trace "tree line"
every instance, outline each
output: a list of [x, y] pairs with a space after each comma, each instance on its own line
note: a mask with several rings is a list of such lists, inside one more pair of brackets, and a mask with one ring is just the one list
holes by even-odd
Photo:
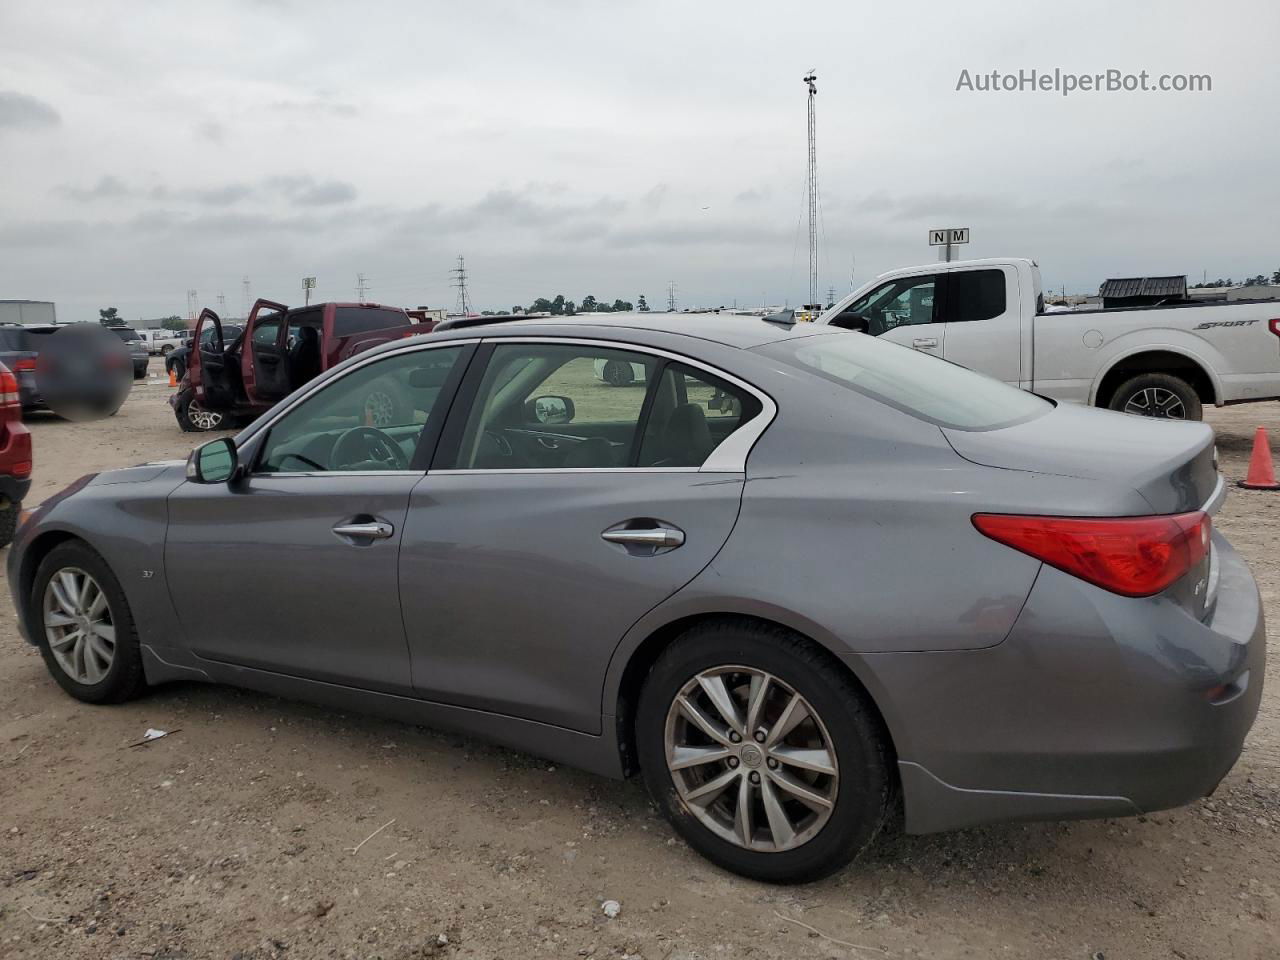
[[[1241, 284], [1247, 286], [1273, 284], [1280, 285], [1280, 270], [1275, 270], [1269, 279], [1265, 274], [1261, 274], [1241, 280]], [[1237, 286], [1236, 282], [1232, 278], [1224, 279], [1220, 278], [1214, 281], [1204, 282], [1193, 284], [1191, 289], [1207, 289]]]
[[[539, 297], [526, 307], [516, 305], [511, 308], [511, 313], [547, 313], [557, 316], [570, 316], [582, 312], [630, 312], [634, 310], [641, 312], [650, 312], [645, 295], [640, 295], [637, 303], [616, 299], [611, 303], [604, 300], [599, 300], [593, 295], [584, 296], [580, 303], [565, 298], [561, 293], [552, 298]], [[487, 316], [498, 315], [501, 311], [484, 310], [480, 314]]]

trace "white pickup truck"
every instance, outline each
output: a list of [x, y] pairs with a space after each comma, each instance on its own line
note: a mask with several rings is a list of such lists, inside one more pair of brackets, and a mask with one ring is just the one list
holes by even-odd
[[1039, 268], [1032, 259], [999, 258], [923, 265], [883, 273], [823, 313], [814, 321], [862, 331], [929, 353], [1051, 398], [1170, 419], [1200, 419], [1202, 406], [1280, 399], [1280, 300], [1172, 303], [1155, 306], [1045, 312]]

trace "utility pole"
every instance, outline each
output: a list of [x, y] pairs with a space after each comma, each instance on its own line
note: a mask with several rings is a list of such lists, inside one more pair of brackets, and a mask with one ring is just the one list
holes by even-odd
[[467, 277], [464, 256], [460, 254], [457, 258], [457, 266], [449, 271], [453, 279], [451, 286], [455, 287], [458, 292], [455, 307], [455, 313], [466, 317], [471, 312], [471, 303], [467, 288]]
[[356, 291], [358, 302], [362, 304], [366, 302], [365, 296], [369, 289], [368, 281], [363, 273], [358, 273]]
[[242, 279], [243, 313], [243, 318], [248, 319], [252, 304], [250, 280], [247, 275]]
[[808, 90], [807, 103], [808, 137], [808, 172], [809, 264], [809, 304], [816, 304], [818, 293], [817, 222], [817, 189], [816, 134], [816, 71], [812, 70], [803, 78]]
[[668, 285], [667, 306], [668, 312], [676, 312], [677, 307], [676, 294], [676, 285], [674, 281], [669, 281]]

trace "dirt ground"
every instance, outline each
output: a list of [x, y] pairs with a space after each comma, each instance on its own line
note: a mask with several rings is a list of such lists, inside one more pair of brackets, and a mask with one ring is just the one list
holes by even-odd
[[[929, 837], [887, 836], [862, 861], [826, 882], [795, 888], [763, 886], [720, 872], [687, 849], [658, 817], [638, 783], [617, 783], [449, 735], [223, 688], [174, 684], [121, 707], [91, 707], [69, 699], [50, 679], [37, 652], [18, 637], [6, 587], [0, 605], [0, 957], [117, 958], [398, 958], [436, 956], [489, 958], [642, 957], [657, 960], [818, 957], [1257, 959], [1280, 956], [1280, 683], [1273, 655], [1261, 713], [1240, 761], [1213, 798], [1190, 807], [1129, 820], [1002, 826]], [[140, 386], [116, 418], [86, 425], [33, 416], [36, 464], [32, 504], [89, 471], [187, 454], [193, 437], [178, 431], [158, 382]], [[1280, 494], [1234, 490], [1217, 522], [1252, 564], [1271, 610], [1280, 598]], [[1210, 411], [1228, 477], [1242, 476], [1254, 427], [1262, 422], [1280, 441], [1280, 404]], [[146, 746], [130, 747], [150, 726], [174, 733]], [[612, 920], [600, 908], [607, 898], [622, 905]]]

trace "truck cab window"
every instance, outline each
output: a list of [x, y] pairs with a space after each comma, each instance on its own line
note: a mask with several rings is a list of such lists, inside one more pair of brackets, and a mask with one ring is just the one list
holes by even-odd
[[877, 336], [899, 326], [933, 323], [934, 314], [936, 278], [931, 275], [906, 277], [882, 284], [847, 307], [832, 321], [833, 325], [861, 331]]
[[947, 289], [946, 304], [943, 318], [945, 322], [972, 322], [990, 319], [1006, 313], [1006, 289], [1004, 272], [998, 269], [981, 270], [962, 270], [947, 275]]

